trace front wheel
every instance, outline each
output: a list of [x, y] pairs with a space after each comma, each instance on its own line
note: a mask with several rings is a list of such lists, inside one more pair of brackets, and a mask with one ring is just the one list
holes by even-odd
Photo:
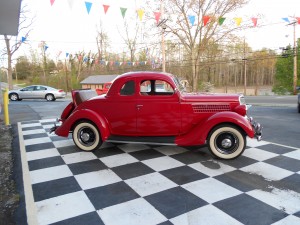
[[213, 129], [210, 133], [210, 134], [208, 138], [208, 147], [212, 154], [217, 157], [223, 159], [233, 159], [241, 155], [245, 149], [246, 147], [246, 137], [237, 127], [229, 125], [220, 125]]
[[9, 99], [13, 101], [15, 101], [19, 100], [19, 98], [18, 94], [14, 93], [12, 93], [9, 95]]
[[76, 146], [82, 150], [85, 151], [92, 151], [97, 149], [101, 146], [102, 142], [100, 135], [100, 133], [95, 125], [89, 122], [85, 121], [81, 122], [76, 125], [73, 131], [73, 140]]

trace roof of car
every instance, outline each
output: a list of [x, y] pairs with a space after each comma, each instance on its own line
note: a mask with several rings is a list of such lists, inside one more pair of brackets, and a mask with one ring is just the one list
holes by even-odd
[[171, 77], [175, 76], [171, 74], [170, 73], [154, 71], [135, 71], [133, 72], [128, 72], [121, 75], [116, 78], [117, 79], [119, 79], [125, 77], [137, 77], [154, 76], [162, 76]]

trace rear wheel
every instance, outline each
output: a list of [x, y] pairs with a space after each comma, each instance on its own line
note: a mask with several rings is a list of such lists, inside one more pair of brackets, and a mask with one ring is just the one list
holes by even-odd
[[12, 93], [9, 95], [9, 99], [13, 101], [15, 101], [19, 100], [19, 98], [18, 94], [14, 93]]
[[100, 135], [100, 133], [95, 125], [89, 122], [85, 121], [81, 122], [79, 122], [75, 127], [73, 131], [73, 140], [77, 147], [84, 151], [92, 151], [97, 149], [101, 146], [102, 142]]
[[298, 113], [300, 113], [300, 103], [298, 103]]
[[210, 134], [208, 138], [208, 145], [209, 149], [213, 155], [219, 158], [224, 159], [233, 159], [241, 155], [245, 149], [246, 147], [246, 138], [245, 134], [240, 131], [237, 127], [230, 125], [222, 125], [215, 127], [210, 133]]
[[47, 101], [55, 101], [55, 99], [54, 95], [50, 94], [47, 94], [45, 97]]

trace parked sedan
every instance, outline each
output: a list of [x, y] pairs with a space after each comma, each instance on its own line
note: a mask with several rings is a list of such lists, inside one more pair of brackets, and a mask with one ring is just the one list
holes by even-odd
[[[298, 107], [298, 111], [300, 114], [300, 93], [298, 93], [298, 105], [297, 103]], [[300, 87], [297, 87], [297, 90], [300, 91]]]
[[298, 113], [300, 113], [300, 94], [298, 94]]
[[64, 98], [66, 97], [66, 93], [61, 89], [56, 89], [52, 87], [41, 85], [31, 85], [18, 90], [12, 90], [8, 92], [9, 99], [13, 101], [20, 101], [23, 99], [45, 99], [48, 101], [54, 101], [59, 98]]

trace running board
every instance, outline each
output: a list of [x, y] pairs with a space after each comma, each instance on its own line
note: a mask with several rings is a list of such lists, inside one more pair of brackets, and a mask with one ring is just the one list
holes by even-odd
[[174, 136], [158, 137], [146, 136], [148, 137], [129, 136], [123, 136], [111, 135], [106, 141], [106, 142], [117, 143], [124, 143], [139, 144], [143, 144], [162, 145], [172, 145], [172, 146], [176, 145], [175, 142], [175, 138]]

